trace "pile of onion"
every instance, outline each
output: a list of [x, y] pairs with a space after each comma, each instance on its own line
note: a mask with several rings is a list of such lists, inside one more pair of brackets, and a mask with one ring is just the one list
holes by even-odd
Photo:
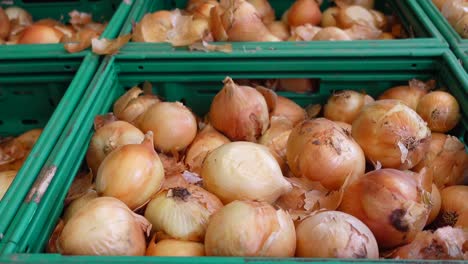
[[389, 89], [379, 96], [379, 100], [389, 99], [393, 99], [400, 100], [412, 109], [416, 111], [419, 102], [423, 96], [427, 94], [429, 89], [433, 88], [432, 86], [421, 81], [414, 79], [409, 81], [408, 85], [401, 86], [397, 86]]
[[365, 171], [365, 159], [364, 154], [361, 148], [354, 140], [349, 133], [332, 121], [324, 118], [318, 118], [311, 120], [307, 120], [296, 126], [292, 131], [288, 139], [286, 156], [288, 165], [293, 174], [297, 177], [306, 177], [313, 181], [318, 181], [325, 187], [331, 190], [336, 190], [340, 188], [348, 177], [353, 179], [362, 176]]
[[401, 169], [410, 169], [419, 163], [423, 158], [429, 147], [431, 132], [422, 118], [413, 110], [399, 100], [379, 100], [364, 107], [352, 125], [352, 135], [362, 148], [368, 160], [374, 163], [380, 162], [383, 167]]
[[276, 257], [290, 257], [294, 256], [296, 245], [296, 234], [293, 222], [289, 214], [282, 210], [277, 210], [272, 206], [265, 202], [245, 201], [235, 201], [225, 206], [212, 216], [207, 228], [205, 240], [205, 246], [206, 254], [212, 256]]
[[336, 92], [329, 98], [327, 103], [324, 108], [324, 117], [330, 120], [335, 121], [339, 121], [351, 124], [357, 117], [364, 106], [374, 101], [374, 99], [368, 95], [362, 94], [355, 91], [349, 90], [345, 90]]
[[126, 121], [133, 124], [138, 124], [143, 115], [148, 109], [148, 108], [157, 103], [161, 101], [159, 98], [153, 95], [152, 95], [150, 91], [144, 91], [138, 87], [133, 87], [123, 95], [115, 102], [113, 107], [113, 111], [116, 117], [120, 120]]
[[368, 173], [351, 183], [345, 191], [339, 210], [352, 215], [358, 218], [368, 226], [375, 236], [380, 248], [387, 249], [406, 244], [410, 242], [414, 239], [418, 232], [422, 231], [427, 221], [430, 211], [430, 206], [431, 177], [424, 171], [419, 174], [391, 169], [379, 169]]
[[270, 123], [270, 127], [257, 142], [269, 148], [272, 155], [273, 155], [280, 166], [283, 172], [287, 172], [286, 155], [286, 149], [289, 136], [292, 131], [293, 126], [290, 120], [285, 117], [279, 116], [273, 116]]

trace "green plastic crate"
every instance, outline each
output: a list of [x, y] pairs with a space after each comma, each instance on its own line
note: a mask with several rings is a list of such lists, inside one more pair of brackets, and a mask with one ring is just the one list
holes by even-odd
[[[125, 20], [131, 10], [133, 1], [107, 0], [73, 0], [69, 1], [63, 0], [5, 0], [0, 2], [0, 6], [5, 8], [9, 6], [18, 6], [23, 8], [32, 14], [34, 20], [45, 18], [52, 18], [67, 22], [69, 18], [68, 13], [74, 9], [84, 12], [89, 12], [93, 14], [93, 18], [98, 21], [108, 21], [109, 23], [102, 37], [114, 38], [118, 35]], [[32, 44], [10, 45], [0, 45], [0, 72], [6, 74], [25, 73], [76, 72], [80, 65], [82, 60], [87, 54], [91, 53], [90, 49], [76, 53], [68, 53], [64, 48], [62, 43], [57, 44]]]
[[445, 18], [437, 7], [433, 4], [432, 0], [418, 0], [420, 5], [434, 24], [452, 47], [464, 48], [468, 48], [468, 39], [463, 39], [454, 29]]
[[457, 47], [452, 49], [453, 53], [458, 57], [459, 61], [465, 69], [468, 75], [468, 47]]
[[[460, 103], [463, 115], [463, 122], [451, 132], [467, 143], [468, 137], [468, 80], [453, 54], [447, 52], [438, 56], [434, 56], [432, 66], [424, 70], [417, 69], [412, 71], [392, 69], [385, 71], [349, 71], [337, 70], [325, 72], [321, 71], [322, 64], [318, 63], [304, 68], [300, 71], [293, 70], [271, 70], [266, 61], [258, 65], [256, 69], [246, 72], [241, 70], [216, 74], [210, 72], [193, 74], [182, 68], [172, 73], [147, 72], [138, 74], [122, 71], [120, 62], [113, 57], [106, 57], [60, 139], [60, 143], [56, 147], [45, 164], [45, 168], [57, 167], [55, 177], [51, 182], [47, 191], [41, 198], [40, 202], [25, 202], [22, 207], [24, 213], [18, 215], [15, 221], [15, 228], [25, 230], [7, 235], [2, 254], [8, 255], [3, 259], [27, 263], [31, 262], [90, 263], [124, 262], [135, 263], [197, 263], [244, 263], [248, 262], [269, 263], [288, 263], [322, 261], [337, 263], [345, 260], [290, 259], [228, 258], [164, 258], [144, 257], [67, 257], [56, 254], [42, 254], [50, 236], [63, 209], [63, 201], [67, 193], [86, 153], [89, 141], [93, 133], [93, 121], [95, 116], [110, 111], [115, 100], [129, 88], [146, 80], [153, 83], [154, 92], [169, 101], [182, 101], [200, 115], [206, 113], [213, 97], [223, 86], [222, 81], [226, 75], [239, 79], [288, 78], [310, 78], [319, 79], [320, 87], [318, 92], [309, 94], [279, 93], [292, 99], [303, 106], [315, 103], [324, 103], [333, 91], [343, 89], [365, 90], [371, 95], [376, 96], [391, 87], [405, 83], [412, 78], [425, 79], [435, 78], [440, 86], [447, 87], [456, 98], [464, 98]], [[393, 263], [407, 263], [400, 261], [387, 261]], [[350, 66], [356, 68], [360, 62]], [[385, 69], [385, 62], [380, 66]], [[376, 261], [362, 261], [372, 263]]]
[[[415, 38], [394, 40], [350, 41], [274, 42], [233, 42], [233, 53], [190, 51], [185, 47], [175, 48], [167, 43], [139, 43], [131, 42], [121, 49], [118, 55], [119, 59], [170, 59], [177, 60], [182, 58], [187, 59], [211, 59], [215, 58], [224, 59], [249, 58], [256, 57], [295, 57], [310, 56], [311, 51], [317, 54], [332, 56], [336, 53], [341, 53], [345, 50], [352, 50], [365, 56], [370, 55], [391, 56], [407, 55], [417, 48], [443, 48], [449, 46], [416, 1], [392, 0], [376, 1], [378, 9], [388, 14], [395, 13], [400, 17], [408, 32], [414, 32]], [[159, 10], [165, 9], [184, 8], [187, 0], [167, 0], [155, 1], [135, 0], [137, 8], [129, 16], [130, 20], [123, 26], [121, 34], [127, 34], [131, 32], [135, 21], [140, 21], [145, 14]], [[285, 10], [292, 4], [295, 0], [270, 0], [271, 5], [275, 8], [278, 19]], [[330, 5], [331, 0], [325, 0], [321, 8], [324, 9]]]

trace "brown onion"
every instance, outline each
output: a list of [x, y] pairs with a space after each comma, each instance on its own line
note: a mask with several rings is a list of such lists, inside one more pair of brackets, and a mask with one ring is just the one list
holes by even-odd
[[379, 100], [388, 99], [395, 99], [400, 100], [412, 109], [416, 111], [419, 102], [422, 97], [427, 94], [428, 91], [431, 87], [423, 82], [414, 79], [409, 82], [409, 85], [403, 86], [397, 86], [386, 90], [383, 94], [379, 96]]
[[145, 136], [145, 140], [140, 144], [132, 144], [121, 146], [106, 156], [98, 170], [96, 180], [96, 189], [99, 195], [104, 196], [111, 196], [120, 199], [132, 210], [136, 209], [147, 203], [150, 199], [161, 187], [164, 177], [164, 171], [163, 166], [158, 155], [153, 148], [152, 133], [148, 132]]
[[335, 0], [336, 4], [339, 6], [353, 5], [357, 5], [362, 6], [368, 9], [373, 9], [374, 7], [374, 0]]
[[17, 171], [14, 171], [11, 170], [7, 171], [1, 171], [0, 174], [0, 201], [6, 193], [9, 187], [13, 181], [17, 173]]
[[139, 23], [137, 23], [133, 31], [132, 40], [136, 42], [163, 42], [167, 39], [166, 35], [168, 31], [172, 28], [173, 13], [169, 11], [162, 10], [151, 14], [147, 14], [143, 17]]
[[269, 0], [248, 0], [246, 1], [253, 5], [259, 14], [264, 24], [267, 25], [275, 21], [275, 12], [268, 1]]
[[316, 41], [337, 41], [344, 40], [344, 41], [348, 40], [352, 40], [352, 38], [343, 30], [339, 28], [335, 27], [326, 27], [321, 30], [314, 36], [313, 40]]
[[368, 173], [351, 183], [345, 191], [342, 202], [340, 206], [340, 211], [353, 215], [365, 223], [371, 230], [378, 241], [379, 247], [388, 249], [408, 243], [414, 239], [418, 232], [422, 231], [427, 221], [429, 215], [428, 192], [424, 187], [431, 178], [419, 179], [427, 175], [423, 173], [418, 175], [393, 169], [379, 169]]
[[281, 21], [275, 21], [277, 22], [273, 22], [267, 25], [269, 31], [275, 36], [281, 40], [285, 41], [286, 40], [290, 37], [288, 26]]
[[468, 172], [468, 154], [466, 153], [464, 144], [456, 137], [439, 133], [432, 133], [430, 141], [429, 149], [426, 153], [424, 159], [413, 169], [418, 171], [425, 167], [431, 170], [433, 174], [434, 183], [440, 188], [463, 183], [464, 178], [464, 174]]
[[312, 41], [317, 33], [322, 30], [322, 28], [317, 26], [313, 26], [309, 24], [305, 24], [291, 29], [291, 35], [288, 40], [289, 41]]
[[347, 177], [354, 178], [362, 176], [365, 171], [365, 159], [363, 151], [353, 139], [350, 134], [345, 133], [343, 129], [333, 122], [324, 118], [318, 118], [311, 120], [307, 120], [295, 127], [289, 137], [287, 145], [287, 162], [294, 175], [298, 177], [306, 177], [313, 181], [319, 181], [325, 187], [331, 190], [337, 190], [342, 186]]
[[279, 91], [284, 91], [300, 93], [305, 93], [314, 91], [315, 87], [314, 88], [314, 83], [309, 79], [299, 78], [301, 79], [279, 79], [278, 88]]
[[351, 124], [357, 117], [364, 106], [370, 103], [374, 102], [374, 99], [368, 95], [363, 94], [355, 91], [349, 90], [345, 90], [336, 92], [328, 99], [327, 103], [324, 108], [324, 117], [330, 120], [335, 121], [340, 121]]
[[212, 126], [227, 136], [232, 140], [244, 140], [253, 142], [265, 132], [269, 125], [269, 113], [267, 103], [262, 94], [255, 89], [247, 86], [238, 86], [231, 78], [227, 77], [224, 81], [224, 87], [214, 98], [211, 105], [209, 117]]
[[296, 228], [297, 244], [296, 257], [321, 258], [366, 258], [379, 259], [379, 251], [376, 239], [369, 228], [358, 219], [348, 214], [336, 211], [322, 211], [311, 215], [304, 220]]
[[131, 144], [140, 144], [144, 139], [144, 134], [136, 127], [124, 121], [116, 121], [107, 124], [98, 129], [94, 134], [91, 139], [86, 156], [87, 163], [93, 173], [96, 174], [101, 163], [107, 155], [120, 146]]
[[295, 125], [302, 121], [306, 119], [306, 114], [305, 110], [293, 101], [285, 97], [281, 96], [277, 96], [276, 106], [272, 113], [271, 112], [271, 116], [280, 116], [284, 117], [288, 119], [292, 122], [293, 125]]
[[455, 127], [459, 121], [461, 117], [459, 104], [455, 98], [450, 94], [446, 92], [440, 91], [435, 91], [429, 93], [421, 98], [419, 103], [417, 107], [417, 113], [428, 123], [428, 127], [434, 132], [439, 132], [443, 133], [447, 132]]
[[359, 115], [352, 125], [352, 135], [362, 148], [368, 160], [374, 163], [380, 162], [383, 167], [402, 169], [410, 169], [419, 163], [423, 158], [429, 147], [431, 132], [422, 119], [416, 112], [398, 100], [379, 100], [364, 107]]
[[7, 14], [1, 6], [0, 8], [0, 38], [1, 40], [5, 39], [9, 36], [11, 28], [11, 24], [9, 18]]
[[342, 8], [338, 14], [337, 19], [337, 23], [339, 27], [345, 29], [350, 28], [355, 25], [359, 25], [364, 26], [378, 28], [383, 28], [377, 19], [377, 17], [370, 10], [358, 5], [353, 5]]
[[19, 44], [50, 44], [59, 43], [63, 37], [63, 33], [50, 26], [34, 24], [26, 28], [21, 34], [21, 36], [18, 41]]
[[326, 27], [335, 27], [337, 26], [336, 17], [337, 17], [340, 10], [338, 7], [329, 7], [324, 11], [322, 15], [321, 26], [325, 28]]
[[158, 193], [147, 205], [144, 216], [151, 222], [153, 231], [158, 232], [163, 232], [173, 238], [183, 240], [199, 242], [203, 241], [210, 216], [224, 206], [217, 197], [200, 187], [193, 185], [187, 185], [183, 187], [176, 187], [164, 190]]
[[179, 102], [163, 102], [152, 105], [144, 114], [140, 122], [140, 127], [145, 133], [149, 131], [154, 131], [154, 144], [155, 148], [163, 152], [169, 153], [184, 150], [195, 138], [197, 131], [197, 123], [194, 114], [185, 106]]
[[64, 211], [63, 220], [66, 223], [83, 207], [89, 202], [94, 199], [98, 197], [97, 192], [94, 190], [90, 189], [84, 195], [79, 198], [72, 201], [67, 207]]
[[146, 251], [145, 256], [169, 256], [186, 257], [190, 257], [205, 256], [204, 251], [204, 244], [196, 242], [189, 241], [185, 241], [173, 239], [163, 239], [159, 241], [155, 241], [157, 234], [152, 238], [149, 244]]
[[140, 120], [143, 114], [153, 105], [160, 102], [159, 98], [153, 95], [148, 92], [145, 92], [138, 87], [133, 87], [117, 100], [114, 104], [113, 109], [114, 113], [118, 119], [126, 121], [133, 124], [137, 124]]
[[145, 218], [132, 212], [126, 205], [117, 199], [110, 197], [99, 197], [89, 202], [76, 213], [65, 225], [62, 232], [59, 237], [57, 246], [59, 253], [66, 255], [126, 255], [141, 256], [145, 254], [146, 246], [145, 235], [148, 235], [151, 225]]
[[293, 126], [290, 120], [284, 117], [278, 116], [273, 116], [271, 119], [271, 123], [270, 127], [263, 135], [259, 140], [258, 144], [259, 143], [269, 148], [270, 152], [274, 156], [281, 168], [284, 173], [287, 169], [286, 158], [286, 148], [288, 139], [293, 127]]
[[212, 216], [208, 225], [205, 241], [205, 249], [208, 256], [247, 256], [251, 257], [255, 256], [270, 257], [290, 257], [294, 256], [296, 245], [296, 235], [293, 222], [290, 216], [282, 210], [277, 210], [269, 204], [263, 202], [245, 201], [234, 201], [221, 209]]
[[300, 26], [306, 24], [316, 25], [320, 24], [322, 16], [318, 3], [314, 0], [296, 0], [289, 10], [288, 9], [288, 14], [287, 19], [288, 23], [291, 27], [295, 27]]
[[437, 217], [440, 211], [441, 207], [441, 196], [438, 188], [433, 182], [432, 187], [432, 189], [430, 198], [431, 204], [431, 209], [426, 225], [428, 225], [432, 223]]
[[468, 239], [468, 233], [459, 228], [445, 227], [436, 230], [433, 233], [429, 231], [423, 231], [417, 234], [416, 238], [409, 244], [398, 248], [392, 255], [393, 258], [404, 259], [416, 259], [420, 260], [424, 259], [441, 260], [451, 260], [456, 259], [463, 260], [466, 249], [464, 249], [464, 244]]
[[439, 218], [440, 216], [439, 222], [440, 221], [442, 225], [454, 225], [457, 221], [459, 216], [464, 212], [468, 210], [468, 205], [466, 202], [468, 199], [468, 186], [462, 185], [455, 185], [442, 189], [440, 193], [441, 197], [441, 208]]
[[220, 146], [208, 155], [203, 164], [201, 175], [203, 179], [203, 185], [205, 189], [214, 194], [225, 204], [237, 200], [243, 199], [265, 201], [272, 204], [277, 198], [291, 189], [290, 183], [286, 181], [276, 160], [266, 147], [258, 144], [247, 142], [233, 142]]

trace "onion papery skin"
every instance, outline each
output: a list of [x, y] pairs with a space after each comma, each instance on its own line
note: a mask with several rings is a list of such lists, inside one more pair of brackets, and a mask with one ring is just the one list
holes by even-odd
[[0, 174], [0, 201], [6, 193], [9, 187], [13, 181], [17, 173], [18, 172], [13, 170], [10, 170], [6, 171], [1, 171]]
[[420, 116], [413, 110], [398, 100], [379, 100], [365, 106], [357, 118], [352, 125], [352, 135], [362, 148], [367, 159], [374, 164], [380, 162], [384, 168], [406, 169], [410, 169], [419, 163], [423, 158], [429, 147], [431, 132]]

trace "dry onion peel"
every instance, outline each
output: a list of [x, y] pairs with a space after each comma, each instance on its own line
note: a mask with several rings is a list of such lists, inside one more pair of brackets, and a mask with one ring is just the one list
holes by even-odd
[[132, 36], [131, 34], [126, 34], [128, 35], [121, 36], [116, 39], [111, 40], [103, 38], [101, 39], [93, 38], [91, 41], [92, 49], [93, 53], [100, 55], [111, 55], [117, 53], [121, 47], [122, 47], [127, 43], [128, 43]]
[[211, 44], [205, 41], [200, 42], [194, 43], [189, 46], [189, 50], [192, 51], [217, 52], [230, 53], [232, 53], [233, 52], [232, 44]]

